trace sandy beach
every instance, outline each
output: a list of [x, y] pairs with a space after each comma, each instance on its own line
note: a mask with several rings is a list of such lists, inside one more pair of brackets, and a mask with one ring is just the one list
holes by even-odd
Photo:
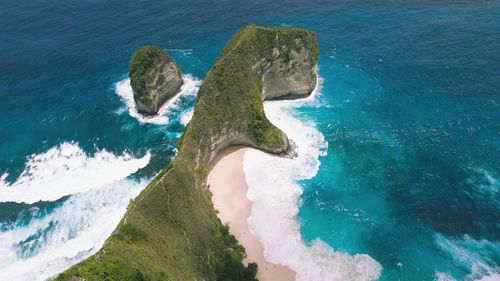
[[208, 178], [208, 182], [213, 195], [212, 200], [216, 209], [219, 211], [218, 215], [222, 222], [229, 225], [230, 231], [246, 249], [247, 257], [244, 261], [244, 263], [254, 262], [258, 264], [258, 272], [257, 276], [260, 281], [273, 281], [278, 280], [282, 281], [295, 280], [295, 272], [286, 266], [274, 264], [267, 262], [263, 254], [263, 249], [260, 243], [252, 233], [249, 228], [247, 220], [251, 213], [252, 202], [246, 197], [247, 191], [247, 187], [243, 170], [243, 156], [245, 152], [251, 148], [243, 147], [231, 147], [219, 153], [212, 166]]

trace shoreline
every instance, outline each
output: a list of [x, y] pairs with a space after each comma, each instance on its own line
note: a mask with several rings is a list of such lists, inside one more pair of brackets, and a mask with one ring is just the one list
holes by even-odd
[[230, 233], [235, 236], [239, 243], [245, 248], [247, 255], [243, 262], [246, 264], [253, 262], [258, 264], [257, 278], [261, 281], [265, 281], [282, 280], [282, 281], [295, 280], [296, 273], [287, 266], [270, 263], [265, 259], [262, 245], [251, 231], [248, 224], [247, 220], [251, 213], [252, 203], [246, 196], [248, 190], [243, 169], [243, 159], [244, 153], [252, 148], [241, 146], [231, 146], [218, 153], [211, 166], [207, 180], [212, 196], [212, 200], [214, 207], [218, 212], [218, 216], [223, 224], [228, 224]]

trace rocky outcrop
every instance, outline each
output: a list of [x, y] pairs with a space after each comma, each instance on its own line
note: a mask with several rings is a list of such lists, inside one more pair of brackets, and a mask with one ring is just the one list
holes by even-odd
[[174, 96], [179, 92], [183, 82], [180, 70], [173, 59], [167, 53], [156, 47], [152, 46], [146, 46], [134, 52], [129, 65], [129, 74], [136, 104], [139, 113], [147, 115], [156, 115], [162, 104]]
[[[272, 28], [250, 25], [237, 32], [229, 42], [214, 66], [207, 75], [199, 92], [195, 113], [210, 108], [211, 113], [209, 117], [204, 114], [195, 114], [185, 135], [190, 135], [192, 131], [204, 131], [199, 136], [196, 143], [207, 143], [208, 151], [201, 150], [196, 159], [200, 159], [201, 167], [212, 161], [217, 153], [229, 145], [241, 145], [250, 146], [270, 153], [282, 155], [291, 153], [291, 143], [283, 132], [270, 123], [265, 116], [262, 105], [262, 100], [287, 99], [293, 99], [308, 96], [314, 89], [316, 85], [316, 65], [318, 57], [318, 48], [315, 34], [310, 31], [302, 29], [288, 29]], [[197, 120], [201, 115], [204, 120]]]
[[312, 92], [316, 85], [316, 74], [315, 70], [316, 60], [315, 49], [306, 48], [305, 44], [301, 38], [297, 38], [293, 40], [293, 49], [290, 49], [291, 46], [283, 45], [274, 48], [272, 52], [272, 62], [267, 62], [262, 78], [263, 89], [262, 91], [263, 99], [267, 100], [278, 99], [289, 99], [302, 98], [307, 96]]

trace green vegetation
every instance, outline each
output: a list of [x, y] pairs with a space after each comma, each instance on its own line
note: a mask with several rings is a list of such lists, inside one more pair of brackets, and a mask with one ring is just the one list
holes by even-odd
[[142, 240], [146, 240], [146, 235], [144, 231], [143, 231], [139, 228], [129, 223], [127, 223], [122, 225], [122, 226], [116, 234], [116, 238], [123, 241], [127, 241], [131, 243], [134, 243]]
[[173, 60], [168, 54], [159, 48], [154, 46], [145, 46], [136, 51], [132, 56], [131, 60], [129, 64], [129, 75], [131, 82], [131, 86], [134, 92], [135, 93], [140, 96], [146, 95], [146, 88], [148, 76], [147, 75], [153, 65], [154, 66], [159, 60], [163, 60], [167, 63]]
[[[245, 254], [244, 249], [217, 218], [206, 183], [207, 172], [216, 152], [231, 144], [244, 144], [275, 153], [287, 153], [288, 146], [281, 131], [270, 123], [265, 116], [262, 104], [262, 77], [264, 69], [262, 62], [272, 63], [273, 57], [272, 50], [276, 47], [289, 50], [282, 51], [280, 56], [287, 56], [291, 49], [298, 48], [295, 38], [300, 38], [313, 52], [315, 62], [317, 58], [316, 38], [312, 32], [300, 29], [265, 28], [252, 25], [240, 29], [227, 44], [214, 66], [207, 74], [198, 94], [193, 117], [178, 144], [179, 153], [173, 162], [165, 169], [130, 203], [127, 212], [117, 228], [97, 253], [58, 276], [56, 280], [71, 280], [75, 277], [82, 277], [86, 280], [187, 280], [256, 281], [257, 265], [251, 264], [246, 267], [241, 262]], [[134, 54], [148, 61], [155, 49], [146, 48], [145, 54]], [[131, 62], [131, 73], [139, 72]]]

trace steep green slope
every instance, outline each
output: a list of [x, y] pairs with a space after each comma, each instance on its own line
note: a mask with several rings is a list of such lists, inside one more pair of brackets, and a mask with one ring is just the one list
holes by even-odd
[[[305, 73], [315, 80], [314, 66], [317, 60], [317, 45], [315, 35], [310, 31], [299, 29], [265, 28], [252, 25], [240, 29], [229, 41], [215, 64], [207, 74], [198, 94], [193, 117], [178, 143], [178, 154], [174, 161], [156, 177], [130, 205], [122, 221], [100, 251], [61, 274], [56, 280], [77, 280], [81, 277], [87, 280], [255, 280], [255, 264], [245, 268], [241, 262], [244, 255], [244, 250], [217, 217], [211, 199], [211, 195], [206, 186], [206, 178], [210, 164], [217, 152], [229, 145], [241, 144], [255, 147], [276, 154], [286, 154], [289, 150], [288, 140], [283, 133], [265, 118], [262, 102], [267, 97], [263, 90], [263, 77], [271, 71], [274, 77], [298, 73]], [[309, 83], [302, 94], [310, 92], [315, 84]], [[274, 64], [280, 66], [278, 72], [272, 68]]]

